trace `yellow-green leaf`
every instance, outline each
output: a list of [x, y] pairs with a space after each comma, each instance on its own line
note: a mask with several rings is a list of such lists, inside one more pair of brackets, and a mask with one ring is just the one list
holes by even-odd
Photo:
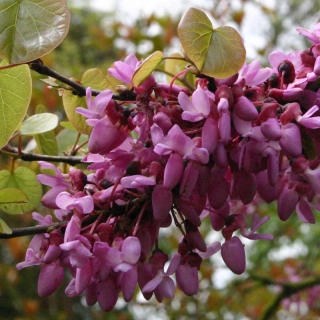
[[[46, 155], [51, 155], [55, 156], [58, 155], [58, 148], [56, 139], [56, 135], [54, 131], [55, 130], [50, 130], [50, 131], [35, 135], [34, 134], [34, 139], [36, 140], [38, 148], [40, 153]], [[46, 113], [47, 110], [46, 110], [45, 106], [41, 105], [38, 105], [36, 109], [36, 114], [41, 114]]]
[[70, 14], [64, 0], [2, 0], [0, 3], [0, 56], [12, 63], [21, 63], [31, 61], [45, 55], [59, 45], [68, 32], [70, 20]]
[[210, 20], [204, 12], [195, 8], [190, 8], [184, 15], [181, 20], [178, 27], [178, 34], [182, 47], [187, 58], [193, 63], [200, 73], [211, 77], [224, 78], [231, 76], [239, 71], [243, 65], [245, 61], [246, 52], [241, 37], [234, 28], [227, 26], [219, 27], [214, 29]]
[[143, 61], [141, 65], [136, 69], [133, 75], [132, 82], [134, 86], [140, 86], [142, 82], [150, 76], [161, 62], [162, 62], [163, 58], [163, 54], [161, 51], [157, 51], [153, 53]]
[[[24, 118], [30, 102], [32, 90], [32, 84], [29, 67], [26, 65], [22, 65], [17, 67], [0, 70], [0, 148], [2, 148], [7, 143], [9, 139], [19, 126]], [[0, 65], [5, 65], [6, 61], [2, 61]]]
[[1, 210], [9, 214], [21, 214], [33, 210], [40, 202], [42, 195], [42, 189], [41, 184], [37, 181], [35, 173], [31, 170], [25, 167], [19, 167], [12, 173], [6, 170], [0, 171], [0, 190], [8, 188], [15, 188], [20, 190], [27, 196], [28, 200], [26, 204], [1, 204], [0, 207]]
[[20, 189], [14, 188], [7, 188], [0, 190], [0, 204], [25, 204], [28, 202], [28, 198], [26, 194], [22, 191]]
[[4, 220], [0, 218], [0, 233], [7, 234], [12, 234], [12, 230], [11, 229]]
[[28, 118], [25, 121], [24, 120], [20, 129], [20, 134], [23, 135], [35, 135], [50, 131], [56, 128], [58, 124], [58, 116], [54, 114], [50, 113], [39, 113], [41, 114], [36, 114]]

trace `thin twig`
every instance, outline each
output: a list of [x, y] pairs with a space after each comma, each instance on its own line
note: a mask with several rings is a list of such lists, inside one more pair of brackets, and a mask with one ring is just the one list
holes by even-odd
[[67, 223], [65, 222], [59, 222], [51, 225], [40, 225], [31, 227], [19, 228], [12, 228], [12, 233], [10, 234], [0, 233], [0, 239], [7, 239], [19, 237], [23, 236], [41, 234], [45, 233], [49, 233], [55, 229]]
[[18, 149], [14, 147], [8, 145], [1, 149], [0, 148], [0, 153], [2, 153], [12, 157], [20, 159], [24, 161], [40, 161], [57, 162], [68, 163], [66, 164], [74, 165], [82, 163], [82, 161], [83, 157], [75, 156], [54, 156], [38, 154], [28, 153], [22, 151], [19, 155]]

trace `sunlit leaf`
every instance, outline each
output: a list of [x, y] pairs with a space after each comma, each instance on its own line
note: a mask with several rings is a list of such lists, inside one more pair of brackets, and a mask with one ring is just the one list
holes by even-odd
[[161, 62], [162, 62], [163, 58], [163, 53], [160, 51], [156, 51], [146, 58], [133, 74], [132, 82], [134, 86], [140, 86], [142, 82], [150, 76]]
[[[19, 126], [25, 115], [28, 108], [31, 97], [32, 89], [30, 70], [27, 65], [22, 65], [17, 67], [1, 70], [0, 71], [0, 144], [0, 148], [4, 146], [15, 131]], [[0, 65], [7, 64], [3, 61]]]
[[10, 63], [21, 63], [31, 61], [45, 55], [59, 45], [68, 32], [70, 20], [70, 14], [64, 0], [6, 0], [0, 2], [0, 57], [4, 58]]
[[0, 218], [0, 233], [7, 234], [12, 234], [12, 230], [11, 229], [4, 220]]
[[[64, 90], [63, 97], [63, 103], [65, 111], [70, 122], [74, 127], [77, 131], [83, 134], [90, 134], [92, 128], [85, 123], [86, 118], [76, 112], [75, 109], [79, 107], [87, 108], [85, 97], [80, 98], [68, 90]], [[86, 71], [83, 76], [81, 83], [86, 87], [90, 87], [93, 89], [100, 90], [113, 89], [111, 82], [100, 69], [94, 68]]]
[[20, 129], [20, 134], [23, 135], [36, 135], [42, 133], [47, 132], [56, 128], [58, 124], [58, 116], [54, 114], [50, 113], [43, 113], [39, 114], [36, 114], [28, 118], [25, 121], [24, 120]]
[[19, 167], [12, 173], [6, 170], [0, 171], [0, 190], [8, 188], [15, 188], [21, 190], [27, 197], [29, 201], [25, 204], [4, 204], [0, 205], [0, 209], [5, 212], [9, 214], [21, 214], [33, 210], [39, 203], [41, 199], [42, 193], [42, 189], [41, 184], [37, 181], [35, 173], [31, 170], [25, 167]]
[[[58, 155], [58, 148], [56, 139], [56, 135], [54, 131], [55, 130], [50, 130], [50, 131], [35, 135], [34, 134], [34, 139], [36, 140], [38, 148], [40, 153], [46, 155], [51, 155], [55, 156]], [[42, 114], [47, 112], [46, 108], [42, 105], [38, 105], [36, 109], [36, 114]]]
[[246, 52], [241, 37], [235, 29], [231, 27], [225, 26], [214, 29], [210, 20], [204, 12], [195, 8], [190, 8], [184, 15], [181, 20], [178, 27], [178, 33], [181, 44], [186, 56], [196, 67], [200, 73], [212, 77], [225, 78], [231, 76], [239, 71], [244, 63]]
[[26, 194], [22, 191], [20, 189], [14, 188], [7, 188], [0, 190], [0, 204], [25, 204], [28, 202], [28, 198]]

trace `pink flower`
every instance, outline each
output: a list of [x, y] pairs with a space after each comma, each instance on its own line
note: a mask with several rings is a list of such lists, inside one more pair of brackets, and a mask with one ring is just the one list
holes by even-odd
[[299, 27], [296, 28], [296, 29], [299, 33], [299, 34], [304, 36], [308, 38], [313, 44], [317, 44], [320, 43], [320, 23], [317, 23], [314, 28], [313, 31]]
[[209, 98], [206, 93], [202, 88], [198, 88], [193, 92], [192, 97], [192, 102], [189, 98], [184, 92], [180, 92], [178, 96], [178, 100], [183, 110], [184, 110], [182, 114], [182, 119], [188, 121], [193, 122], [197, 122], [207, 117], [210, 112], [210, 103]]
[[80, 107], [76, 108], [76, 112], [84, 116], [89, 119], [86, 122], [88, 125], [93, 126], [97, 123], [98, 120], [102, 118], [105, 114], [106, 107], [107, 107], [112, 98], [113, 93], [111, 90], [107, 90], [103, 91], [100, 93], [92, 100], [92, 90], [89, 86], [86, 91], [86, 97], [87, 109], [85, 108]]
[[252, 86], [260, 84], [267, 80], [269, 78], [273, 71], [271, 68], [263, 68], [261, 69], [260, 63], [258, 60], [254, 60], [249, 64], [244, 63], [243, 67], [241, 69], [238, 73], [239, 74], [238, 79], [235, 84], [243, 82], [241, 81], [245, 81], [245, 85], [250, 86]]
[[185, 159], [195, 160], [204, 163], [208, 163], [209, 157], [208, 150], [204, 148], [200, 148], [196, 147], [192, 139], [185, 135], [179, 126], [175, 125], [169, 130], [168, 134], [164, 137], [163, 133], [160, 127], [154, 124], [151, 128], [151, 136], [155, 147], [153, 151], [161, 155], [170, 155], [174, 151], [180, 154]]
[[228, 240], [221, 246], [221, 255], [225, 263], [230, 270], [236, 274], [240, 275], [241, 274], [245, 271], [246, 265], [246, 260], [245, 256], [244, 245], [243, 245], [238, 237], [235, 236]]
[[159, 269], [156, 276], [145, 285], [142, 289], [142, 293], [154, 292], [157, 300], [162, 303], [163, 298], [173, 298], [174, 296], [175, 285], [174, 282], [170, 276], [175, 273], [180, 263], [180, 258], [181, 258], [179, 254], [175, 253], [172, 258], [168, 267], [167, 271], [163, 271], [162, 269]]
[[124, 62], [120, 61], [118, 61], [114, 62], [114, 67], [108, 69], [108, 73], [112, 76], [126, 84], [131, 84], [132, 82], [132, 77], [135, 71], [139, 64], [138, 60], [134, 54], [130, 54], [125, 58]]

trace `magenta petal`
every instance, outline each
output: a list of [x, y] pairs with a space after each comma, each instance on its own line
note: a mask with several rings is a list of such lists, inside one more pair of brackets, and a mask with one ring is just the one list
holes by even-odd
[[173, 197], [171, 191], [166, 188], [163, 185], [159, 184], [154, 187], [154, 189], [152, 193], [152, 199], [153, 215], [155, 220], [158, 221], [162, 221], [166, 218], [170, 211], [172, 206], [173, 201]]
[[178, 267], [180, 263], [181, 258], [180, 254], [176, 253], [172, 256], [170, 263], [166, 272], [166, 275], [170, 275], [174, 274], [174, 273]]
[[61, 283], [63, 279], [64, 274], [64, 270], [63, 267], [61, 267], [60, 263], [53, 263], [51, 264], [45, 264], [42, 268], [39, 276], [38, 283], [38, 293], [40, 297], [46, 297], [48, 296], [57, 290]]
[[268, 140], [277, 141], [281, 138], [282, 134], [278, 119], [276, 118], [268, 118], [266, 121], [261, 124], [261, 131], [262, 133]]
[[183, 160], [181, 156], [177, 153], [172, 153], [169, 158], [166, 165], [164, 172], [164, 181], [163, 183], [164, 187], [171, 190], [172, 189], [180, 182], [184, 169]]
[[294, 190], [286, 188], [284, 188], [280, 195], [278, 199], [278, 206], [277, 204], [279, 218], [283, 221], [285, 221], [292, 215], [293, 211], [294, 211], [299, 199], [299, 195]]
[[127, 137], [127, 133], [125, 131], [121, 131], [110, 122], [108, 118], [105, 117], [98, 121], [98, 122], [94, 127], [92, 131], [89, 139], [88, 148], [90, 152], [95, 153], [107, 153], [111, 151], [117, 147], [124, 142]]
[[144, 293], [151, 292], [153, 292], [158, 286], [161, 282], [162, 281], [162, 277], [158, 275], [159, 276], [157, 276], [151, 280], [146, 284], [144, 286], [141, 291]]
[[75, 291], [78, 295], [79, 294], [83, 293], [86, 288], [89, 284], [91, 279], [92, 271], [92, 267], [90, 262], [80, 268], [77, 268], [76, 272], [75, 283]]
[[214, 179], [211, 179], [210, 184], [208, 190], [208, 199], [212, 208], [213, 208], [217, 210], [222, 208], [226, 202], [228, 198], [230, 190], [230, 188], [229, 184], [226, 179], [223, 179], [217, 183]]
[[112, 277], [108, 277], [105, 281], [101, 282], [98, 283], [96, 287], [97, 293], [97, 299], [100, 306], [103, 311], [108, 311], [112, 310], [116, 303], [118, 299], [118, 289], [116, 285], [115, 279]]
[[252, 121], [256, 120], [258, 116], [258, 112], [256, 108], [250, 100], [244, 96], [240, 96], [234, 106], [234, 109], [239, 118], [246, 121]]
[[196, 267], [192, 267], [188, 264], [184, 264], [179, 266], [176, 272], [176, 277], [178, 288], [183, 291], [186, 295], [190, 296], [198, 293], [199, 286], [198, 271]]
[[121, 252], [121, 257], [127, 262], [131, 264], [136, 264], [138, 261], [140, 257], [141, 249], [141, 245], [139, 240], [135, 237], [127, 237], [123, 242]]
[[315, 222], [315, 218], [312, 210], [309, 204], [305, 199], [301, 198], [299, 202], [296, 207], [296, 210], [299, 218], [302, 222], [314, 224]]
[[171, 299], [174, 297], [175, 285], [173, 280], [169, 277], [164, 277], [162, 281], [157, 288], [157, 291], [159, 291], [163, 297], [169, 298]]
[[219, 131], [222, 143], [226, 145], [229, 141], [231, 136], [231, 119], [230, 114], [226, 112], [227, 113], [222, 112], [220, 116], [220, 118], [218, 124]]
[[202, 135], [202, 147], [207, 149], [210, 155], [217, 147], [219, 142], [219, 131], [217, 122], [212, 118], [208, 117], [205, 122], [203, 126]]
[[136, 287], [138, 279], [138, 273], [137, 268], [133, 268], [127, 272], [123, 273], [121, 280], [121, 287], [123, 295], [123, 297], [126, 302], [130, 301], [133, 297]]
[[257, 185], [256, 176], [252, 173], [245, 171], [241, 171], [236, 173], [235, 174], [235, 185], [237, 193], [239, 196], [242, 202], [246, 205], [250, 203], [251, 203], [255, 196], [257, 188]]
[[241, 274], [245, 271], [246, 265], [246, 260], [245, 255], [244, 246], [238, 237], [234, 236], [230, 240], [225, 242], [221, 247], [221, 254], [224, 261], [227, 266], [230, 270], [236, 274], [240, 275]]
[[[302, 151], [302, 145], [300, 131], [297, 125], [296, 125], [292, 123], [289, 123], [282, 127], [282, 136], [280, 140], [279, 139], [279, 143], [281, 147], [288, 157], [297, 157], [301, 155]], [[291, 142], [294, 141], [294, 143]]]

